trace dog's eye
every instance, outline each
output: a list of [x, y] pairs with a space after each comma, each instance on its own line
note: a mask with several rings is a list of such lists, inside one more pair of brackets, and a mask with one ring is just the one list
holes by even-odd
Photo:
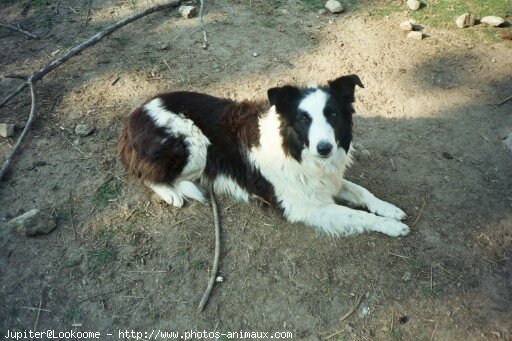
[[304, 123], [308, 123], [310, 122], [310, 118], [308, 114], [304, 112], [300, 112], [299, 115], [299, 120]]

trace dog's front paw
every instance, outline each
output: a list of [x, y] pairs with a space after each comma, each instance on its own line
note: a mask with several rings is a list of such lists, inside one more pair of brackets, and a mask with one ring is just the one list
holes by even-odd
[[378, 200], [371, 204], [368, 208], [371, 212], [383, 217], [394, 219], [399, 221], [404, 219], [406, 217], [406, 213], [399, 208], [389, 203], [385, 202], [381, 200]]
[[409, 227], [407, 225], [395, 220], [391, 219], [386, 219], [379, 223], [379, 226], [376, 226], [375, 230], [382, 233], [392, 237], [396, 237], [403, 236], [407, 235], [410, 231]]

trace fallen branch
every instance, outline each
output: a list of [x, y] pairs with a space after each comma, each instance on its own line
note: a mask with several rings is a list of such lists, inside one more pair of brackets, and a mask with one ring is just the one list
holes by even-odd
[[200, 27], [203, 33], [204, 44], [203, 45], [203, 49], [207, 50], [208, 48], [208, 41], [207, 37], [206, 28], [204, 24], [203, 18], [204, 8], [204, 0], [200, 0], [200, 9], [199, 13], [200, 23]]
[[3, 165], [0, 171], [0, 180], [2, 180], [10, 165], [12, 161], [14, 156], [19, 149], [29, 130], [30, 129], [36, 114], [37, 106], [37, 99], [34, 85], [31, 79], [29, 79], [28, 84], [30, 88], [32, 101], [30, 114], [27, 122], [19, 138], [14, 147], [11, 151]]
[[220, 254], [220, 225], [217, 205], [215, 199], [213, 188], [210, 188], [210, 198], [214, 217], [215, 235], [215, 250], [214, 261], [209, 281], [207, 287], [199, 304], [198, 309], [201, 312], [204, 308], [207, 302], [215, 282], [217, 276]]
[[0, 172], [0, 180], [2, 180], [13, 159], [14, 155], [18, 150], [27, 133], [30, 128], [35, 115], [36, 106], [36, 102], [34, 86], [35, 82], [41, 79], [47, 74], [74, 56], [78, 54], [87, 48], [94, 45], [104, 38], [110, 35], [117, 30], [127, 24], [143, 17], [147, 15], [164, 9], [177, 7], [181, 2], [181, 0], [173, 0], [166, 3], [154, 6], [144, 11], [119, 21], [102, 31], [97, 33], [62, 56], [56, 59], [44, 67], [36, 71], [32, 74], [28, 76], [27, 82], [23, 84], [15, 91], [0, 102], [0, 108], [21, 92], [28, 86], [31, 88], [32, 100], [32, 107], [29, 119], [17, 143], [9, 155]]
[[498, 102], [497, 106], [500, 106], [508, 101], [512, 99], [512, 95], [510, 96], [499, 103]]
[[15, 31], [19, 32], [31, 38], [35, 39], [39, 39], [39, 37], [31, 33], [13, 25], [5, 24], [0, 24], [0, 27], [2, 27]]
[[[56, 59], [44, 67], [34, 72], [31, 76], [34, 82], [35, 82], [41, 79], [47, 74], [61, 65], [72, 57], [89, 47], [94, 45], [104, 38], [110, 35], [117, 30], [125, 25], [152, 13], [169, 8], [177, 7], [181, 2], [181, 0], [173, 0], [166, 3], [152, 7], [144, 11], [122, 20], [108, 27], [104, 30], [97, 33], [85, 41], [69, 51], [64, 55]], [[24, 89], [28, 85], [26, 84], [19, 88], [16, 92], [10, 95], [0, 103], [0, 108], [11, 99]]]

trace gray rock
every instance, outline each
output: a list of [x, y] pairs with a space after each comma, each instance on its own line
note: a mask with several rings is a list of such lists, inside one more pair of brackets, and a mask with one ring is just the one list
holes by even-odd
[[13, 219], [8, 222], [8, 226], [13, 229], [18, 233], [22, 235], [31, 236], [35, 236], [44, 234], [48, 234], [56, 228], [56, 222], [54, 217], [47, 213], [41, 211], [37, 209], [33, 209]]
[[421, 5], [420, 1], [416, 0], [408, 0], [407, 2], [407, 6], [412, 10], [417, 10], [419, 9]]
[[461, 15], [456, 19], [456, 23], [457, 27], [462, 28], [471, 27], [469, 26], [474, 26], [475, 22], [475, 20], [474, 16], [468, 13], [465, 13]]
[[182, 16], [183, 17], [188, 19], [196, 16], [198, 12], [198, 8], [195, 6], [193, 6], [183, 5], [179, 7], [179, 12]]
[[497, 27], [503, 24], [505, 21], [503, 18], [495, 16], [485, 16], [487, 17], [483, 17], [480, 21], [481, 23], [486, 25], [489, 26]]
[[335, 0], [328, 0], [325, 5], [325, 8], [330, 12], [334, 14], [340, 13], [344, 11], [344, 7], [343, 6], [339, 1]]
[[353, 146], [353, 153], [356, 159], [359, 160], [368, 159], [371, 155], [370, 151], [360, 143], [353, 143], [352, 148]]
[[80, 136], [87, 136], [93, 133], [93, 132], [95, 128], [96, 127], [85, 124], [80, 124], [75, 127], [75, 133]]
[[400, 24], [400, 29], [404, 31], [409, 32], [414, 30], [414, 26], [410, 20], [408, 20]]
[[411, 38], [417, 40], [422, 40], [423, 38], [423, 33], [419, 31], [412, 31], [406, 36], [409, 38]]
[[0, 136], [5, 138], [14, 136], [15, 125], [13, 124], [2, 123], [1, 125], [0, 123]]

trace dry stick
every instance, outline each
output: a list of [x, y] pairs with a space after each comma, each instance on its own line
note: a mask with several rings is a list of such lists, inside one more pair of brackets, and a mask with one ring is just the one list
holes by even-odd
[[22, 11], [21, 10], [22, 15], [26, 15], [33, 0], [27, 0], [23, 6]]
[[[346, 319], [356, 311], [356, 310], [359, 306], [366, 293], [362, 293], [364, 294], [358, 294], [357, 298], [356, 296], [356, 301], [349, 311], [344, 315], [340, 318], [340, 322], [344, 321]], [[344, 332], [344, 329], [341, 329], [323, 339], [326, 340], [327, 340]]]
[[0, 24], [0, 27], [2, 27], [15, 31], [19, 32], [31, 38], [35, 39], [39, 39], [39, 37], [33, 34], [18, 27], [12, 25], [6, 24]]
[[419, 212], [418, 215], [415, 220], [411, 226], [412, 227], [414, 227], [418, 221], [422, 213], [426, 203], [426, 199], [425, 199]]
[[496, 105], [499, 106], [503, 104], [512, 99], [512, 95], [510, 96], [499, 103]]
[[144, 11], [122, 20], [110, 26], [103, 31], [97, 33], [81, 44], [72, 49], [64, 55], [56, 59], [49, 64], [30, 75], [27, 82], [19, 87], [15, 92], [3, 100], [0, 104], [0, 108], [22, 91], [25, 87], [30, 86], [32, 95], [32, 110], [27, 123], [17, 143], [2, 167], [0, 174], [0, 179], [1, 181], [12, 161], [13, 156], [18, 150], [30, 127], [35, 114], [35, 98], [34, 83], [53, 70], [77, 54], [89, 47], [94, 45], [104, 38], [123, 26], [144, 16], [164, 9], [176, 7], [181, 3], [181, 0], [173, 0], [166, 3], [154, 6]]
[[218, 211], [217, 205], [212, 187], [209, 191], [210, 196], [210, 200], [212, 204], [212, 209], [214, 217], [215, 233], [215, 252], [214, 261], [209, 281], [207, 287], [199, 304], [198, 309], [201, 312], [204, 308], [207, 302], [215, 282], [217, 276], [220, 254], [220, 227]]
[[[181, 0], [173, 0], [166, 3], [154, 6], [144, 11], [122, 20], [108, 27], [104, 30], [97, 33], [85, 41], [69, 51], [64, 55], [56, 59], [49, 64], [35, 72], [31, 75], [33, 82], [35, 82], [41, 79], [47, 74], [77, 54], [78, 54], [87, 48], [94, 45], [107, 36], [111, 35], [114, 32], [125, 25], [140, 18], [152, 13], [169, 8], [177, 7], [181, 2]], [[0, 107], [1, 107], [25, 88], [28, 84], [24, 84], [14, 93], [10, 95], [0, 103]]]
[[200, 8], [199, 15], [200, 23], [200, 27], [203, 33], [204, 42], [203, 47], [203, 49], [207, 50], [208, 48], [208, 41], [207, 37], [206, 28], [204, 24], [203, 18], [204, 8], [204, 0], [200, 0]]
[[13, 98], [26, 88], [28, 85], [27, 83], [23, 83], [18, 89], [11, 94], [6, 97], [6, 98], [0, 102], [0, 108], [10, 101]]
[[33, 121], [35, 117], [37, 108], [37, 100], [36, 96], [35, 87], [31, 79], [29, 79], [28, 83], [31, 91], [31, 95], [32, 101], [30, 114], [27, 122], [17, 142], [14, 147], [11, 151], [3, 165], [0, 171], [0, 180], [2, 180], [10, 165], [14, 156], [20, 147], [28, 132], [31, 127]]
[[86, 18], [85, 22], [85, 26], [86, 28], [90, 19], [91, 10], [92, 0], [89, 0], [88, 3], [88, 9]]
[[42, 302], [42, 298], [39, 303], [39, 308], [38, 306], [36, 318], [33, 329], [35, 333], [37, 330], [37, 328], [39, 320], [41, 310]]
[[7, 74], [2, 77], [6, 78], [17, 79], [21, 79], [26, 81], [28, 79], [28, 75], [15, 73], [10, 73], [12, 74]]

